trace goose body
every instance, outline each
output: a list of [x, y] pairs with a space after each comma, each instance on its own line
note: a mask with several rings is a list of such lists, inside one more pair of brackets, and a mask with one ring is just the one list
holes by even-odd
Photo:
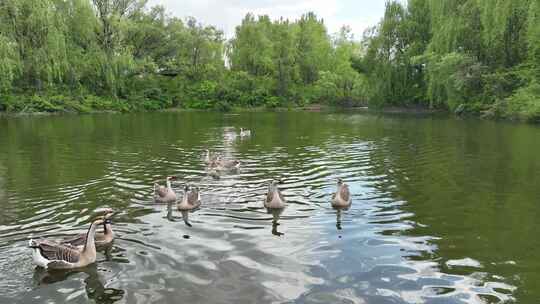
[[285, 207], [286, 205], [286, 201], [285, 199], [277, 187], [277, 183], [276, 181], [272, 181], [269, 186], [266, 198], [264, 204], [265, 207], [271, 209], [281, 209]]
[[184, 190], [184, 194], [181, 201], [177, 205], [178, 210], [182, 211], [186, 211], [191, 210], [198, 208], [201, 204], [200, 192], [199, 191], [198, 187], [194, 187], [193, 189], [190, 189], [187, 185]]
[[104, 223], [104, 221], [100, 219], [93, 222], [90, 226], [86, 235], [84, 246], [80, 248], [66, 244], [62, 244], [47, 240], [29, 240], [29, 247], [32, 248], [32, 252], [33, 260], [35, 264], [46, 269], [71, 269], [84, 267], [95, 262], [96, 260], [96, 250], [94, 238], [97, 226]]
[[154, 185], [154, 201], [160, 203], [171, 203], [176, 201], [177, 200], [177, 196], [171, 185], [171, 180], [176, 178], [174, 177], [167, 177], [166, 182], [166, 187], [160, 185], [156, 183]]
[[344, 183], [341, 179], [338, 179], [337, 188], [337, 190], [332, 199], [332, 206], [338, 208], [348, 208], [351, 204], [352, 202], [350, 194], [348, 185]]
[[249, 130], [245, 130], [247, 129], [240, 128], [240, 137], [247, 137], [251, 136], [251, 131]]
[[[100, 247], [102, 246], [106, 246], [112, 243], [114, 239], [114, 233], [112, 229], [112, 224], [110, 218], [113, 214], [112, 209], [107, 209], [103, 219], [107, 220], [103, 222], [103, 232], [95, 232], [95, 242], [96, 246]], [[61, 244], [79, 247], [84, 246], [86, 239], [86, 234], [83, 233], [73, 237], [62, 240]]]

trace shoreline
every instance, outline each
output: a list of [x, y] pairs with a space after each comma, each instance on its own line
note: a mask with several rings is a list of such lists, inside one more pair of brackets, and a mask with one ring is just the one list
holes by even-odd
[[486, 116], [481, 113], [465, 113], [458, 115], [450, 111], [442, 109], [431, 109], [419, 107], [395, 107], [371, 108], [367, 106], [347, 107], [340, 107], [317, 104], [312, 105], [291, 107], [280, 107], [270, 108], [263, 106], [247, 108], [241, 107], [234, 107], [229, 111], [221, 111], [213, 109], [200, 109], [173, 107], [155, 110], [113, 111], [115, 110], [95, 110], [87, 112], [66, 111], [44, 112], [12, 112], [0, 111], [0, 118], [38, 117], [59, 116], [93, 115], [96, 114], [117, 114], [171, 112], [212, 112], [225, 114], [230, 113], [269, 112], [289, 112], [293, 111], [298, 112], [346, 112], [376, 114], [383, 114], [422, 115], [447, 115], [456, 119], [473, 118], [484, 120], [516, 122], [530, 124], [540, 124], [540, 121], [533, 121], [516, 117], [500, 117]]

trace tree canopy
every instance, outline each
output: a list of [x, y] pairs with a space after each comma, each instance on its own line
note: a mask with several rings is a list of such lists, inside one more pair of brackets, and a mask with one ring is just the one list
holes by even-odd
[[182, 107], [226, 110], [232, 107], [295, 106], [316, 103], [343, 106], [369, 105], [375, 107], [421, 107], [476, 112], [494, 116], [522, 117], [535, 120], [540, 118], [540, 3], [532, 0], [428, 0], [388, 1], [384, 15], [380, 22], [366, 31], [361, 40], [356, 40], [346, 25], [338, 33], [329, 33], [323, 20], [310, 11], [294, 20], [247, 14], [237, 27], [233, 37], [227, 41], [222, 32], [214, 26], [201, 24], [194, 18], [181, 19], [171, 16], [162, 6], [148, 7], [146, 0], [1, 0], [0, 5], [0, 111], [33, 111], [150, 110], [178, 106]]

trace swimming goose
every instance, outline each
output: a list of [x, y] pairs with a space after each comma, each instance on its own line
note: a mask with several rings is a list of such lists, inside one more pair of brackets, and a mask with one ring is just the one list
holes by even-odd
[[346, 208], [350, 206], [352, 201], [350, 195], [349, 188], [347, 184], [345, 184], [341, 178], [338, 178], [337, 186], [337, 190], [335, 194], [333, 195], [332, 200], [332, 206], [338, 208]]
[[241, 163], [237, 160], [233, 159], [234, 160], [226, 160], [221, 158], [219, 155], [213, 165], [217, 170], [225, 171], [223, 170], [234, 170], [239, 168]]
[[206, 149], [206, 153], [204, 157], [204, 162], [209, 165], [213, 163], [217, 159], [218, 155], [217, 153], [212, 155], [208, 149]]
[[33, 249], [33, 260], [35, 264], [46, 269], [71, 269], [84, 267], [95, 262], [96, 260], [96, 248], [94, 239], [97, 226], [111, 220], [98, 219], [91, 223], [91, 224], [86, 235], [84, 246], [80, 248], [74, 246], [62, 244], [46, 240], [29, 240], [29, 247]]
[[190, 189], [190, 187], [186, 185], [184, 189], [184, 194], [180, 203], [176, 204], [179, 211], [192, 210], [198, 208], [201, 204], [200, 194], [198, 186], [193, 188], [194, 189]]
[[251, 136], [251, 131], [246, 129], [246, 130], [242, 128], [240, 128], [240, 137], [247, 137]]
[[166, 178], [166, 187], [160, 185], [156, 183], [154, 183], [154, 198], [155, 202], [162, 203], [167, 203], [174, 202], [177, 200], [177, 196], [174, 190], [172, 189], [171, 184], [171, 180], [173, 180], [177, 178], [173, 176], [170, 176]]
[[[96, 246], [100, 247], [101, 246], [105, 246], [111, 244], [114, 239], [114, 234], [112, 228], [112, 223], [110, 219], [114, 214], [114, 211], [110, 208], [104, 209], [104, 213], [103, 220], [104, 218], [103, 227], [103, 232], [96, 232], [95, 237], [95, 242]], [[66, 239], [62, 240], [62, 244], [80, 247], [84, 246], [86, 239], [86, 234], [83, 233], [71, 238]]]
[[285, 207], [286, 203], [285, 199], [277, 187], [277, 181], [274, 180], [269, 184], [267, 196], [265, 201], [264, 204], [265, 207], [271, 209], [281, 209]]

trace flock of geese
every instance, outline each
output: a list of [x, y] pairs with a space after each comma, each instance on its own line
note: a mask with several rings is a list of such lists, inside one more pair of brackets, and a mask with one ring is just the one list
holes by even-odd
[[[113, 209], [107, 208], [102, 210], [103, 215], [92, 222], [86, 233], [81, 234], [58, 241], [47, 240], [43, 239], [29, 241], [29, 246], [32, 250], [32, 256], [35, 264], [46, 269], [70, 269], [81, 268], [96, 262], [96, 248], [110, 245], [114, 239], [111, 217], [115, 214]], [[159, 203], [175, 204], [178, 210], [184, 212], [195, 210], [201, 206], [201, 198], [199, 188], [185, 185], [180, 199], [170, 183], [177, 178], [173, 176], [167, 176], [165, 187], [154, 182], [154, 202]], [[208, 149], [203, 158], [211, 175], [224, 171], [237, 170], [240, 166], [240, 161], [232, 159], [225, 159], [219, 154], [212, 155]], [[269, 183], [264, 205], [266, 209], [280, 211], [286, 207], [286, 200], [278, 187], [278, 182], [274, 180]], [[352, 201], [348, 186], [342, 179], [338, 179], [336, 192], [332, 196], [331, 204], [334, 208], [343, 209], [349, 208]], [[240, 137], [251, 137], [251, 131], [240, 128]], [[103, 232], [96, 231], [99, 226], [103, 226]]]

